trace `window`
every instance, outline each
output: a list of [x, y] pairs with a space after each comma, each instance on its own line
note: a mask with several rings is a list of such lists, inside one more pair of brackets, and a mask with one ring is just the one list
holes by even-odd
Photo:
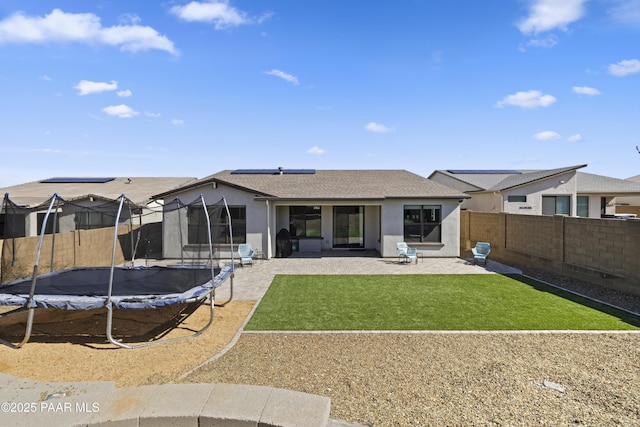
[[571, 201], [570, 196], [542, 196], [542, 215], [571, 215]]
[[406, 242], [418, 242], [441, 243], [441, 205], [406, 205], [404, 208], [404, 238]]
[[577, 196], [577, 216], [580, 217], [589, 217], [589, 197], [587, 196]]
[[[204, 214], [204, 210], [202, 206], [191, 206], [188, 212], [188, 244], [208, 244], [208, 233], [206, 229], [206, 218]], [[209, 207], [209, 217], [211, 226], [212, 240], [214, 244], [227, 244], [231, 242], [231, 237], [229, 232], [228, 219], [226, 209], [222, 209], [219, 218], [216, 213], [220, 207]], [[233, 238], [234, 244], [242, 243], [246, 243], [246, 206], [228, 206], [231, 217]]]
[[[50, 213], [47, 224], [45, 230], [45, 234], [52, 234], [54, 229], [54, 217], [55, 219], [55, 228], [56, 232], [60, 232], [59, 221], [59, 216], [54, 214], [55, 213]], [[39, 236], [42, 226], [46, 213], [37, 213], [37, 232]]]
[[113, 213], [106, 213], [91, 211], [83, 211], [75, 213], [76, 230], [87, 230], [108, 227], [113, 227], [115, 224], [115, 217]]
[[510, 202], [526, 202], [527, 200], [527, 196], [525, 195], [510, 195], [507, 197], [507, 201]]
[[289, 221], [291, 234], [295, 237], [321, 237], [321, 206], [290, 206], [289, 211], [290, 218]]

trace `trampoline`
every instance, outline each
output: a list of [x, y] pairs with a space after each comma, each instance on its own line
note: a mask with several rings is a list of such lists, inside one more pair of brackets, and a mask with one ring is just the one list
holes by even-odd
[[[231, 265], [215, 269], [215, 276], [211, 280], [211, 270], [186, 267], [155, 267], [114, 268], [113, 287], [110, 299], [106, 292], [111, 270], [110, 267], [76, 268], [40, 275], [37, 280], [37, 293], [30, 300], [31, 279], [23, 279], [8, 283], [0, 286], [0, 305], [73, 310], [83, 310], [103, 308], [109, 304], [116, 308], [131, 309], [148, 309], [162, 307], [170, 304], [199, 302], [208, 298], [210, 292], [221, 285], [233, 272]], [[194, 287], [192, 283], [203, 283]]]
[[[177, 265], [147, 266], [135, 266], [134, 258], [140, 239], [140, 233], [131, 243], [131, 266], [116, 265], [116, 249], [124, 244], [119, 225], [124, 204], [129, 201], [124, 195], [120, 197], [114, 217], [113, 237], [110, 266], [73, 267], [39, 274], [39, 266], [49, 217], [62, 212], [61, 203], [68, 203], [55, 194], [50, 202], [41, 227], [32, 275], [0, 284], [0, 306], [18, 306], [17, 309], [1, 314], [0, 318], [28, 311], [26, 330], [22, 342], [16, 344], [0, 339], [3, 343], [18, 349], [30, 339], [35, 309], [85, 310], [107, 308], [107, 338], [113, 344], [123, 348], [134, 348], [169, 342], [198, 336], [212, 325], [214, 316], [215, 290], [229, 278], [232, 286], [234, 266], [232, 250], [231, 265], [219, 266], [215, 260], [212, 236], [221, 234], [213, 231], [210, 218], [211, 205], [206, 205], [203, 196], [190, 204], [183, 204], [177, 198], [174, 207], [164, 207], [164, 212], [175, 209], [194, 210], [200, 208], [198, 216], [204, 221], [204, 232], [197, 230], [196, 235], [205, 235], [207, 242], [204, 246], [209, 257], [202, 258], [201, 254], [192, 255], [191, 262], [181, 259]], [[210, 314], [208, 323], [202, 328], [187, 336], [129, 345], [115, 339], [112, 334], [114, 309], [152, 309], [174, 304], [201, 304], [210, 301]], [[3, 202], [4, 224], [3, 270], [10, 270], [20, 256], [20, 247], [8, 232], [12, 223], [7, 218], [15, 205], [10, 202], [7, 193]], [[217, 204], [219, 213], [223, 208], [226, 213], [226, 229], [231, 233], [231, 217], [224, 198]], [[49, 227], [51, 246], [50, 270], [54, 267], [55, 241], [56, 229]], [[5, 258], [11, 258], [11, 262], [6, 262]], [[127, 220], [134, 218], [130, 213]], [[232, 243], [232, 235], [228, 238]]]

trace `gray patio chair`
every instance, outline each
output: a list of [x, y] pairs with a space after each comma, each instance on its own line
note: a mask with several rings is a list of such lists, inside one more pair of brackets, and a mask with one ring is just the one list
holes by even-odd
[[398, 261], [404, 263], [409, 263], [414, 260], [417, 264], [417, 258], [418, 256], [417, 249], [409, 247], [406, 242], [398, 242], [397, 245], [398, 254], [399, 258]]
[[238, 245], [238, 254], [241, 260], [241, 264], [243, 267], [247, 264], [253, 266], [253, 257], [255, 252], [251, 245], [251, 244], [246, 243]]
[[491, 252], [490, 243], [486, 242], [477, 242], [475, 247], [471, 249], [474, 257], [474, 265], [481, 259], [486, 266], [487, 258]]

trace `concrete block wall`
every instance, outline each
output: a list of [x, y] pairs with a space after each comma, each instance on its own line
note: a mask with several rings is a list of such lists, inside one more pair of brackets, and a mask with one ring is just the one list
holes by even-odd
[[490, 258], [503, 263], [516, 266], [535, 268], [580, 279], [625, 292], [640, 295], [640, 220], [622, 220], [582, 218], [559, 216], [543, 216], [461, 211], [461, 248], [462, 256], [467, 257], [471, 256], [471, 248], [479, 241], [491, 242], [492, 248]]

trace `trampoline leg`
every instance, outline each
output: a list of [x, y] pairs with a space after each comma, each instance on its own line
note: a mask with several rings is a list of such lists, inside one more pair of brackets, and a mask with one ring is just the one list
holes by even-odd
[[[27, 310], [29, 311], [28, 315], [26, 328], [25, 330], [25, 334], [21, 342], [17, 344], [15, 344], [3, 339], [0, 339], [0, 343], [3, 343], [13, 348], [18, 349], [20, 348], [29, 341], [32, 332], [32, 328], [34, 316], [35, 307], [31, 307]], [[11, 312], [4, 314], [9, 314], [21, 312], [24, 310], [22, 309], [18, 309]]]
[[[228, 300], [222, 303], [215, 304], [219, 307], [223, 307], [233, 299], [233, 272], [230, 277], [230, 296]], [[212, 295], [215, 297], [215, 294]]]
[[113, 316], [113, 309], [107, 305], [108, 314], [107, 312], [107, 336], [109, 341], [113, 344], [121, 348], [132, 349], [151, 346], [154, 345], [172, 342], [197, 337], [209, 328], [213, 324], [214, 318], [214, 292], [213, 288], [209, 294], [210, 306], [210, 318], [207, 324], [202, 328], [196, 332], [190, 335], [162, 340], [132, 345], [125, 344], [115, 339], [112, 334]]
[[109, 305], [106, 307], [108, 311], [107, 314], [107, 323], [106, 332], [108, 340], [113, 344], [119, 347], [124, 348], [130, 349], [135, 348], [120, 342], [114, 339], [112, 334], [113, 318], [113, 307]]

